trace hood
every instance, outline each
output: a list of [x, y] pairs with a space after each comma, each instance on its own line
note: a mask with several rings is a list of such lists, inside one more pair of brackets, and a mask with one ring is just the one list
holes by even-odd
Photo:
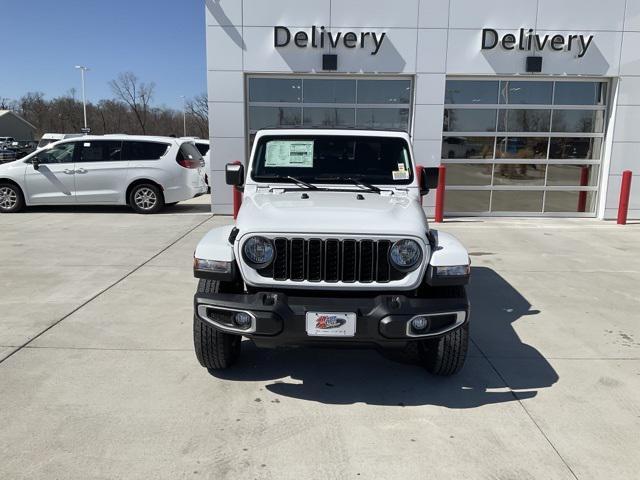
[[[242, 235], [249, 232], [278, 233], [320, 233], [384, 235], [408, 235], [424, 238], [427, 224], [423, 209], [416, 200], [404, 194], [384, 195], [367, 192], [306, 191], [279, 193], [258, 193], [245, 197], [236, 223]], [[359, 201], [358, 194], [364, 199]], [[302, 198], [305, 193], [309, 198]]]

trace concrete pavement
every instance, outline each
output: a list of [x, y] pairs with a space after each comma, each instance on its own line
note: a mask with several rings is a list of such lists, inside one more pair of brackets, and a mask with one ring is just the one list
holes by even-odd
[[471, 355], [461, 375], [448, 379], [430, 377], [419, 367], [397, 363], [371, 351], [259, 350], [244, 341], [242, 362], [234, 369], [213, 377], [198, 365], [193, 352], [191, 302], [196, 283], [191, 274], [191, 256], [196, 243], [207, 230], [230, 219], [208, 216], [205, 197], [154, 216], [139, 216], [122, 209], [39, 209], [0, 218], [0, 386], [0, 479], [160, 478], [263, 479], [423, 478], [576, 479], [637, 479], [640, 421], [640, 258], [640, 226], [623, 227], [589, 220], [472, 219], [446, 222], [441, 228], [458, 236], [471, 251], [474, 269], [470, 291], [473, 311]]

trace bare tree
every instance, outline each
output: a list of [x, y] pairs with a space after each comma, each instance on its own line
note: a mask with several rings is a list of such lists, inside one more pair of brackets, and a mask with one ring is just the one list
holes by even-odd
[[208, 100], [206, 94], [200, 94], [192, 99], [188, 100], [186, 106], [187, 112], [191, 117], [195, 127], [197, 130], [200, 137], [204, 138], [208, 137]]
[[136, 75], [131, 72], [120, 73], [117, 79], [110, 81], [109, 84], [116, 98], [127, 104], [134, 114], [140, 127], [142, 134], [146, 134], [147, 121], [150, 110], [150, 103], [153, 97], [155, 86], [153, 82], [147, 84], [139, 81]]

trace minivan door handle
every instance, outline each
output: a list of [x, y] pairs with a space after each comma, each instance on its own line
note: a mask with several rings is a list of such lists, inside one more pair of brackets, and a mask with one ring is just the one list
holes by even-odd
[[77, 173], [87, 173], [87, 170], [83, 168], [80, 168], [74, 171]]
[[75, 173], [74, 170], [70, 169], [65, 169], [64, 172], [66, 174], [71, 174]]

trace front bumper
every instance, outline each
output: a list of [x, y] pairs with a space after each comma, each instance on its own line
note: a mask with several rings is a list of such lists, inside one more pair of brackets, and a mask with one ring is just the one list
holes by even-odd
[[[289, 345], [358, 346], [402, 347], [411, 341], [435, 338], [468, 324], [470, 309], [467, 297], [449, 298], [416, 298], [398, 294], [387, 294], [375, 296], [349, 297], [317, 297], [266, 292], [259, 292], [254, 294], [196, 294], [194, 300], [195, 312], [199, 319], [222, 331], [239, 334], [251, 338], [259, 346], [272, 347]], [[309, 336], [306, 331], [306, 312], [356, 312], [356, 328], [354, 337], [325, 337]], [[245, 331], [230, 325], [228, 317], [235, 312], [246, 312], [252, 316], [251, 326]], [[429, 316], [429, 328], [417, 334], [407, 324], [416, 315]]]

